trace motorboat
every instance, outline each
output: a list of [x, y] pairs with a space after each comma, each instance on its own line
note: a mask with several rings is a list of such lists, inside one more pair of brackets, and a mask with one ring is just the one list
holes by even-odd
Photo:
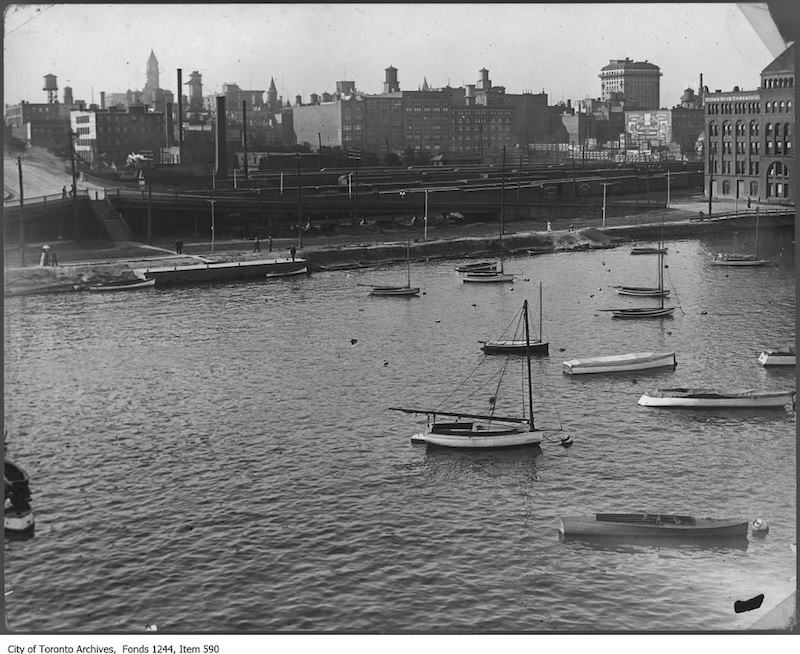
[[758, 358], [758, 363], [764, 366], [780, 365], [787, 365], [794, 366], [796, 362], [795, 348], [791, 346], [778, 349], [768, 349], [761, 352]]
[[563, 517], [559, 518], [559, 532], [565, 537], [578, 536], [576, 537], [669, 538], [747, 538], [749, 521], [733, 518], [697, 518], [687, 515], [666, 514], [642, 512], [640, 513], [602, 513]]
[[571, 375], [601, 373], [625, 372], [665, 367], [671, 367], [675, 369], [677, 365], [675, 352], [638, 352], [622, 354], [574, 359], [563, 362], [563, 373]]
[[638, 401], [638, 405], [649, 407], [680, 407], [703, 408], [778, 408], [795, 404], [795, 391], [760, 392], [749, 390], [734, 392], [723, 392], [715, 389], [695, 388], [669, 388], [643, 394]]

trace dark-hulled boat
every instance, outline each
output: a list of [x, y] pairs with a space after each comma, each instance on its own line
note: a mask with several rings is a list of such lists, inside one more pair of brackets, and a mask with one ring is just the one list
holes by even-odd
[[641, 512], [639, 513], [602, 513], [563, 517], [559, 518], [559, 532], [566, 537], [574, 536], [591, 537], [621, 537], [628, 538], [643, 537], [647, 538], [662, 537], [706, 538], [746, 538], [748, 530], [748, 521], [739, 519], [696, 518], [688, 515], [665, 514]]
[[31, 497], [28, 474], [18, 465], [6, 460], [4, 464], [4, 532], [10, 536], [22, 536], [32, 534], [34, 529], [34, 517], [30, 502]]

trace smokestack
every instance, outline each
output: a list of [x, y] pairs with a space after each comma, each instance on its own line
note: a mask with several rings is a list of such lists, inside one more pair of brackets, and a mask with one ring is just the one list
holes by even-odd
[[699, 99], [699, 103], [701, 107], [704, 106], [703, 75], [704, 74], [700, 73], [699, 80], [699, 87], [698, 91]]
[[167, 102], [165, 112], [165, 125], [166, 147], [172, 147], [175, 143], [174, 127], [173, 116], [173, 108], [174, 104], [171, 102]]
[[228, 175], [227, 161], [226, 130], [225, 95], [221, 95], [216, 97], [216, 106], [217, 110], [216, 115], [216, 165], [215, 176], [218, 178], [226, 179]]
[[179, 163], [183, 162], [183, 126], [182, 93], [182, 69], [178, 68], [177, 71], [177, 80], [178, 90], [177, 94], [178, 98], [178, 113], [177, 117], [178, 129]]
[[101, 110], [105, 110], [106, 108], [105, 93], [106, 92], [102, 91], [100, 93], [100, 108]]

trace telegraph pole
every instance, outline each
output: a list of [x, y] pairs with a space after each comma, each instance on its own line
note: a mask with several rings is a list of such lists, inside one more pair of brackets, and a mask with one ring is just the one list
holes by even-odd
[[24, 215], [23, 208], [24, 204], [23, 185], [23, 175], [22, 170], [21, 157], [18, 155], [19, 187], [20, 204], [19, 227], [19, 248], [20, 266], [25, 267], [25, 242], [24, 219]]
[[248, 181], [248, 154], [247, 133], [246, 100], [242, 100], [243, 129], [242, 136], [244, 155], [244, 173], [245, 181]]
[[75, 166], [74, 147], [73, 138], [74, 134], [70, 129], [69, 134], [70, 152], [72, 176], [72, 199], [73, 207], [74, 229], [74, 240], [77, 241], [79, 236], [79, 227], [78, 218], [77, 199], [76, 176]]
[[151, 163], [149, 158], [147, 161], [147, 184], [148, 190], [147, 213], [147, 241], [148, 245], [152, 245], [152, 218], [151, 203], [152, 197], [151, 174]]
[[302, 213], [301, 190], [300, 160], [299, 151], [296, 155], [297, 169], [296, 168], [297, 176], [297, 215], [298, 213], [297, 222], [298, 249], [302, 249], [302, 227], [301, 220]]

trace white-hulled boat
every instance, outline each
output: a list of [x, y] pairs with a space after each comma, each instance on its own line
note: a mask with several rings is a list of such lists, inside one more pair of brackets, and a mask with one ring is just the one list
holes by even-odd
[[[530, 352], [526, 357], [527, 385], [523, 384], [523, 398], [522, 416], [498, 416], [494, 412], [502, 381], [491, 384], [495, 394], [489, 400], [490, 410], [488, 414], [477, 414], [458, 411], [446, 411], [435, 409], [425, 409], [390, 407], [391, 410], [407, 413], [427, 415], [427, 428], [425, 432], [414, 434], [411, 438], [411, 442], [449, 448], [474, 449], [506, 448], [538, 445], [543, 440], [545, 431], [561, 431], [561, 429], [546, 430], [535, 428], [534, 421], [531, 364]], [[528, 320], [527, 299], [523, 304], [523, 311], [526, 341], [530, 339]], [[455, 418], [455, 421], [440, 422], [438, 417]], [[566, 437], [561, 439], [563, 444], [570, 440]]]
[[795, 347], [789, 346], [788, 347], [777, 349], [768, 349], [761, 352], [758, 358], [758, 363], [764, 366], [779, 365], [783, 365], [792, 366], [796, 365]]
[[739, 519], [696, 518], [686, 515], [642, 513], [602, 513], [563, 517], [559, 518], [559, 532], [565, 537], [575, 536], [588, 537], [658, 538], [663, 537], [706, 538], [746, 538], [748, 530], [748, 521]]
[[677, 365], [675, 352], [639, 352], [623, 354], [575, 359], [563, 362], [563, 372], [570, 375], [600, 373], [625, 372], [665, 367], [669, 366], [674, 369]]
[[795, 391], [759, 392], [749, 390], [734, 392], [721, 392], [715, 389], [697, 388], [669, 388], [643, 394], [638, 401], [638, 405], [650, 407], [728, 408], [778, 408], [794, 404], [795, 396]]

